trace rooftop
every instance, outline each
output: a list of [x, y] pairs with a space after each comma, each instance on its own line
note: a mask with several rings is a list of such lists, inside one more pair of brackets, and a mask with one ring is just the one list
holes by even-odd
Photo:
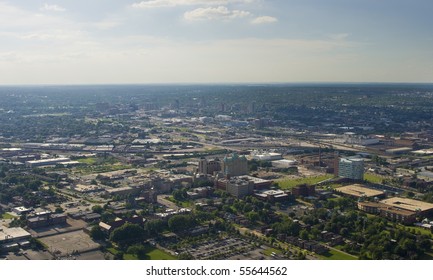
[[398, 208], [415, 212], [418, 211], [425, 212], [423, 211], [428, 211], [433, 209], [433, 204], [417, 200], [405, 198], [397, 197], [392, 197], [394, 198], [389, 198], [381, 201], [381, 204], [382, 203], [393, 206]]
[[345, 187], [336, 188], [337, 191], [345, 194], [357, 197], [372, 197], [379, 196], [384, 194], [384, 192], [379, 190], [371, 189], [359, 184], [352, 184], [354, 185], [343, 186]]
[[31, 236], [31, 234], [27, 232], [27, 231], [20, 227], [9, 228], [1, 227], [0, 228], [0, 243], [9, 239], [13, 239], [26, 238]]

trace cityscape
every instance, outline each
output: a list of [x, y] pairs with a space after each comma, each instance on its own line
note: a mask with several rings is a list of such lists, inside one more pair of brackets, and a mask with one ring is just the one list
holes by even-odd
[[325, 84], [120, 85], [68, 86], [0, 86], [0, 259], [7, 260], [329, 260], [385, 259], [392, 260], [432, 259], [433, 217], [433, 86], [429, 84]]

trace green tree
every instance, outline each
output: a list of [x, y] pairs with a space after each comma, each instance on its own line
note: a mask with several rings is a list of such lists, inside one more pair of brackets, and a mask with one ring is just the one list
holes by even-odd
[[95, 240], [103, 240], [104, 238], [104, 234], [103, 232], [98, 225], [94, 225], [96, 226], [93, 226], [90, 232], [90, 236]]
[[103, 214], [102, 213], [104, 210], [102, 206], [98, 205], [94, 205], [92, 208], [92, 211], [99, 214]]
[[171, 217], [168, 221], [168, 225], [169, 229], [175, 232], [183, 231], [195, 226], [195, 220], [192, 216], [188, 215], [178, 215]]
[[124, 245], [132, 244], [136, 242], [142, 241], [145, 236], [145, 232], [143, 228], [138, 225], [134, 224], [127, 223], [122, 226], [116, 229], [112, 232], [110, 236], [110, 240], [123, 246]]
[[133, 245], [129, 246], [127, 250], [127, 254], [137, 255], [138, 259], [146, 259], [147, 257], [146, 252], [147, 254], [146, 250], [145, 246], [144, 246], [140, 244], [135, 244], [137, 245]]

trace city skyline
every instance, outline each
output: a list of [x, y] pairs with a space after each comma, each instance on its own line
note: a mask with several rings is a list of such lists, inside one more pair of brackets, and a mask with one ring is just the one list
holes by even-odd
[[430, 1], [345, 1], [339, 0], [325, 1], [192, 0], [97, 1], [18, 1], [0, 1], [0, 34], [2, 41], [0, 48], [0, 67], [4, 69], [0, 84], [97, 84], [116, 83], [121, 84], [144, 83], [282, 83], [305, 82], [433, 82], [432, 51], [433, 33], [429, 28], [433, 23], [429, 13], [433, 5]]

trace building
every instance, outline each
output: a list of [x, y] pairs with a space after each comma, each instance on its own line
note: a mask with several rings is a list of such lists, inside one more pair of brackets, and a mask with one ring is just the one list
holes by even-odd
[[282, 158], [282, 154], [278, 153], [274, 153], [270, 152], [271, 153], [265, 153], [259, 154], [261, 153], [256, 153], [252, 155], [253, 159], [261, 161], [270, 161], [281, 160]]
[[9, 250], [17, 248], [20, 246], [22, 247], [28, 244], [31, 237], [31, 234], [25, 230], [23, 228], [19, 227], [8, 228], [0, 226], [0, 248], [7, 250]]
[[215, 173], [213, 172], [217, 172], [221, 171], [221, 163], [219, 159], [217, 158], [216, 158], [212, 160], [208, 160], [205, 158], [201, 158], [199, 162], [198, 169], [198, 173], [207, 174], [209, 174], [213, 175]]
[[426, 182], [432, 182], [433, 180], [433, 172], [429, 171], [422, 171], [417, 174], [417, 178], [421, 180], [424, 180]]
[[293, 195], [297, 197], [302, 196], [302, 197], [313, 196], [315, 195], [315, 186], [311, 186], [304, 184], [302, 185], [297, 186], [293, 188], [292, 189], [292, 195]]
[[358, 209], [367, 213], [373, 214], [377, 214], [390, 220], [404, 224], [411, 224], [415, 222], [417, 214], [416, 212], [398, 208], [393, 206], [388, 205], [383, 203], [371, 202], [365, 201], [367, 202], [358, 202]]
[[244, 180], [252, 181], [254, 184], [254, 189], [264, 189], [268, 188], [272, 185], [273, 181], [271, 180], [264, 179], [251, 176], [247, 175], [242, 175], [244, 176], [238, 176], [237, 178]]
[[19, 206], [21, 207], [16, 207], [11, 210], [18, 215], [24, 215], [29, 213], [33, 210], [32, 209], [24, 207], [25, 206]]
[[140, 189], [127, 186], [123, 187], [113, 188], [107, 188], [105, 191], [107, 195], [114, 196], [126, 196], [134, 194], [138, 194], [140, 191]]
[[350, 185], [342, 187], [336, 188], [335, 191], [343, 194], [346, 195], [358, 198], [364, 197], [365, 198], [375, 198], [373, 197], [384, 198], [386, 194], [382, 191], [368, 188], [366, 186], [359, 184], [352, 184], [354, 185]]
[[247, 160], [245, 156], [240, 156], [236, 153], [234, 153], [230, 156], [225, 156], [222, 162], [222, 171], [224, 175], [229, 176], [237, 176], [244, 175], [248, 174], [248, 165]]
[[263, 190], [265, 191], [257, 192], [253, 195], [259, 199], [271, 202], [284, 202], [289, 200], [289, 195], [283, 191], [281, 190]]
[[108, 236], [116, 229], [122, 226], [127, 223], [143, 226], [146, 220], [143, 217], [136, 215], [133, 216], [128, 218], [124, 218], [124, 219], [118, 217], [113, 221], [108, 223], [102, 222], [102, 221], [98, 223], [100, 229]]
[[405, 154], [411, 152], [413, 149], [409, 147], [399, 147], [401, 148], [396, 148], [388, 149], [385, 151], [387, 154], [396, 155]]
[[31, 228], [37, 228], [55, 225], [59, 225], [66, 224], [66, 220], [67, 218], [66, 214], [54, 214], [49, 211], [44, 211], [46, 212], [40, 212], [28, 217], [27, 220], [27, 226]]
[[244, 178], [244, 179], [237, 177], [239, 178], [231, 179], [227, 182], [226, 189], [226, 191], [237, 198], [242, 198], [249, 195], [253, 194], [254, 188], [254, 182]]
[[392, 197], [394, 198], [390, 198], [383, 200], [380, 201], [380, 202], [389, 206], [395, 207], [395, 208], [403, 210], [408, 210], [421, 215], [431, 213], [433, 213], [433, 204], [417, 200], [407, 198], [397, 197]]
[[338, 171], [338, 176], [344, 178], [346, 178], [354, 180], [363, 180], [364, 174], [364, 160], [360, 158], [352, 157], [348, 157], [350, 158], [342, 158], [339, 160]]
[[31, 168], [35, 167], [50, 166], [59, 164], [64, 163], [68, 163], [72, 161], [68, 158], [62, 157], [61, 158], [57, 158], [38, 160], [26, 161], [25, 163], [27, 167], [31, 167]]
[[281, 169], [288, 168], [298, 165], [296, 160], [292, 160], [282, 159], [280, 160], [278, 160], [272, 161], [272, 166], [278, 168], [283, 168]]

